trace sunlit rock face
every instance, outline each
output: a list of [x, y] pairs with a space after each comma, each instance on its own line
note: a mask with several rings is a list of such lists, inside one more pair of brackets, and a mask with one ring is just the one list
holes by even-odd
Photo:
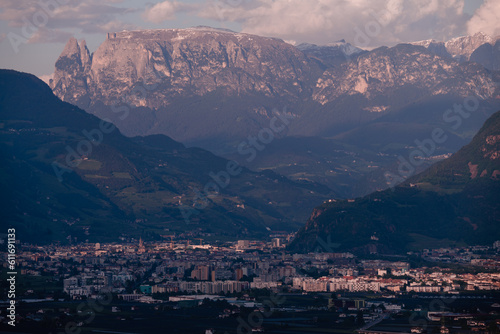
[[110, 33], [91, 58], [83, 41], [79, 45], [75, 39], [71, 39], [56, 63], [56, 71], [51, 87], [58, 96], [69, 102], [77, 103], [85, 97], [108, 104], [128, 93], [139, 83], [147, 85], [155, 85], [154, 93], [146, 99], [141, 99], [140, 93], [132, 104], [154, 108], [167, 104], [172, 96], [202, 95], [220, 88], [228, 94], [242, 94], [250, 92], [258, 92], [268, 96], [284, 96], [296, 98], [310, 89], [308, 84], [311, 68], [304, 54], [293, 46], [280, 40], [207, 28], [192, 28], [194, 29], [151, 30]]
[[[54, 77], [49, 84], [58, 97], [102, 118], [109, 118], [126, 135], [166, 134], [179, 141], [207, 148], [251, 135], [268, 126], [277, 109], [292, 116], [294, 121], [287, 134], [299, 136], [332, 136], [401, 109], [438, 96], [452, 96], [451, 106], [469, 95], [482, 99], [496, 99], [499, 89], [492, 74], [479, 64], [460, 61], [457, 57], [495, 58], [486, 50], [480, 53], [471, 50], [489, 38], [480, 35], [453, 40], [445, 44], [429, 41], [398, 45], [392, 48], [382, 47], [369, 52], [355, 47], [343, 40], [325, 45], [302, 44], [295, 46], [278, 39], [204, 27], [184, 29], [129, 31], [108, 33], [106, 40], [91, 55], [84, 42], [71, 38], [56, 63]], [[126, 115], [115, 113], [126, 105]]]

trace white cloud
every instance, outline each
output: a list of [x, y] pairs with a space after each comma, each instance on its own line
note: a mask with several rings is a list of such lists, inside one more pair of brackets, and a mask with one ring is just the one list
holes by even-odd
[[310, 42], [323, 44], [344, 38], [361, 46], [393, 45], [397, 43], [432, 38], [444, 40], [465, 32], [465, 23], [467, 18], [463, 12], [464, 0], [318, 0], [314, 1], [292, 0], [266, 0], [242, 1], [217, 0], [199, 12], [199, 16], [222, 21], [232, 21], [241, 23], [243, 32], [261, 35], [279, 37], [286, 40], [295, 40], [299, 42]]
[[122, 0], [92, 0], [80, 1], [76, 0], [58, 1], [20, 0], [2, 0], [2, 5], [0, 8], [0, 20], [6, 21], [10, 27], [21, 28], [22, 37], [32, 43], [59, 42], [64, 40], [63, 36], [69, 36], [73, 34], [66, 31], [70, 30], [79, 30], [83, 33], [102, 33], [109, 32], [111, 27], [114, 31], [132, 28], [132, 25], [124, 23], [118, 20], [119, 16], [132, 12], [131, 9], [114, 6]]
[[62, 5], [50, 9], [46, 23], [39, 13], [44, 11], [40, 4], [57, 2], [34, 0], [1, 0], [0, 13], [0, 20], [5, 20], [11, 27], [26, 28], [26, 19], [32, 23], [35, 17], [45, 22], [35, 28], [42, 28], [39, 33], [29, 26], [30, 36], [22, 36], [32, 42], [61, 41], [64, 31], [74, 34], [100, 33], [141, 28], [126, 21], [139, 23], [140, 19], [157, 24], [169, 20], [175, 20], [178, 13], [187, 13], [193, 16], [190, 22], [196, 23], [196, 17], [218, 21], [223, 27], [225, 22], [237, 22], [244, 32], [267, 36], [277, 37], [290, 41], [324, 44], [344, 38], [350, 42], [366, 48], [431, 38], [446, 40], [452, 37], [479, 30], [492, 34], [500, 34], [498, 29], [500, 20], [500, 0], [487, 0], [468, 23], [469, 16], [463, 12], [464, 0], [206, 0], [198, 0], [194, 2], [171, 0], [156, 2], [144, 9], [130, 8], [130, 4], [121, 0], [71, 0], [61, 1]]
[[33, 33], [29, 39], [27, 43], [66, 43], [70, 37], [72, 37], [71, 33], [62, 30], [48, 29], [41, 27]]
[[155, 23], [160, 23], [167, 20], [175, 20], [175, 14], [179, 12], [192, 10], [192, 9], [196, 8], [195, 5], [184, 4], [180, 2], [176, 1], [165, 1], [156, 4], [151, 7], [147, 8], [142, 15], [142, 19]]
[[113, 21], [106, 22], [99, 24], [95, 27], [95, 31], [96, 33], [101, 32], [113, 32], [125, 30], [137, 30], [141, 28], [137, 25], [125, 23], [121, 21], [117, 20], [113, 20]]
[[491, 36], [495, 36], [500, 35], [500, 0], [486, 0], [483, 5], [478, 8], [471, 19], [467, 22], [467, 30], [470, 35], [474, 34], [478, 32], [482, 32], [487, 34]]

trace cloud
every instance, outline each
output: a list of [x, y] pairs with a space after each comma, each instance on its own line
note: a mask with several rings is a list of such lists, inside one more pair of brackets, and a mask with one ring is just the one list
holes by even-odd
[[68, 39], [72, 37], [71, 33], [61, 30], [47, 29], [42, 27], [37, 30], [30, 37], [27, 42], [30, 43], [67, 43]]
[[[122, 0], [88, 0], [84, 1], [70, 0], [41, 1], [37, 0], [2, 0], [2, 6], [0, 10], [0, 20], [6, 21], [10, 27], [21, 28], [22, 37], [32, 43], [60, 42], [65, 41], [63, 37], [73, 35], [75, 30], [84, 33], [102, 33], [133, 28], [137, 27], [130, 24], [124, 23], [116, 18], [134, 11], [131, 9], [114, 6]], [[70, 29], [72, 33], [68, 32]]]
[[361, 46], [369, 46], [392, 45], [397, 43], [432, 38], [444, 40], [465, 32], [465, 24], [468, 18], [463, 12], [464, 0], [322, 0], [313, 1], [292, 0], [216, 0], [199, 12], [199, 16], [222, 21], [241, 22], [243, 32], [276, 37], [284, 39], [323, 44], [344, 38]]
[[500, 1], [496, 0], [486, 0], [476, 11], [471, 19], [467, 23], [467, 32], [472, 35], [478, 32], [482, 32], [487, 34], [491, 36], [495, 36], [500, 35]]
[[125, 23], [121, 21], [117, 20], [113, 20], [113, 21], [106, 22], [99, 24], [93, 29], [88, 30], [96, 33], [105, 32], [113, 32], [125, 30], [135, 30], [140, 29], [140, 27], [134, 24]]
[[142, 15], [143, 19], [157, 24], [167, 20], [175, 20], [175, 14], [179, 12], [189, 11], [194, 9], [198, 7], [196, 5], [184, 4], [180, 2], [176, 1], [166, 1], [155, 4], [151, 7], [147, 8]]
[[[178, 13], [188, 13], [202, 19], [209, 19], [217, 21], [222, 25], [227, 22], [237, 22], [241, 27], [242, 32], [281, 38], [285, 40], [323, 44], [343, 39], [362, 47], [373, 47], [432, 38], [442, 40], [480, 30], [492, 34], [499, 34], [500, 8], [500, 0], [486, 0], [468, 23], [471, 15], [464, 14], [464, 0], [265, 0], [199, 0], [189, 3], [179, 0], [171, 0], [155, 3], [144, 9], [133, 9], [122, 0], [2, 0], [0, 11], [0, 20], [5, 20], [10, 27], [19, 28], [25, 32], [21, 36], [32, 43], [41, 43], [47, 41], [61, 41], [65, 31], [72, 34], [103, 33], [122, 30], [141, 29], [137, 25], [126, 22], [138, 22], [139, 14], [143, 20], [157, 24], [169, 20], [175, 20]], [[43, 5], [50, 3], [63, 3], [54, 7]]]

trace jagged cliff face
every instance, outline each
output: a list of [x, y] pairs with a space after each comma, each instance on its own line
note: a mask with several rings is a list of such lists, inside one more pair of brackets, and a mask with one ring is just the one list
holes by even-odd
[[[343, 41], [324, 46], [305, 44], [295, 47], [280, 40], [203, 27], [186, 29], [151, 30], [111, 33], [91, 56], [84, 42], [71, 39], [57, 61], [54, 78], [49, 85], [58, 97], [102, 118], [110, 118], [123, 133], [130, 136], [162, 133], [182, 142], [211, 149], [223, 143], [245, 138], [268, 126], [275, 109], [283, 110], [286, 106], [294, 121], [287, 131], [288, 135], [313, 136], [332, 136], [400, 109], [436, 96], [454, 96], [456, 100], [449, 100], [450, 105], [470, 95], [485, 99], [496, 99], [498, 92], [491, 74], [476, 64], [462, 64], [448, 55], [446, 46], [432, 42], [419, 42], [423, 46], [401, 45], [391, 48], [381, 48], [368, 52], [354, 47]], [[133, 109], [127, 119], [123, 119], [110, 109], [116, 104], [125, 104]], [[480, 42], [454, 41], [455, 48], [467, 53]]]
[[68, 102], [76, 103], [87, 94], [93, 100], [109, 104], [125, 95], [141, 95], [128, 93], [139, 83], [147, 85], [155, 85], [154, 93], [146, 99], [137, 97], [128, 102], [138, 106], [145, 106], [155, 108], [166, 105], [173, 96], [203, 95], [220, 88], [229, 94], [242, 94], [250, 92], [258, 92], [268, 96], [284, 96], [294, 99], [308, 91], [307, 81], [311, 68], [306, 58], [299, 50], [280, 40], [213, 29], [175, 30], [152, 30], [112, 33], [90, 58], [84, 43], [79, 46], [75, 39], [70, 40], [56, 64], [56, 71], [52, 85], [54, 92]]
[[[473, 95], [482, 98], [491, 98], [495, 93], [496, 85], [492, 78], [488, 78], [488, 73], [479, 66], [460, 66], [455, 60], [443, 58], [420, 47], [409, 45], [399, 45], [391, 49], [381, 48], [361, 56], [354, 61], [346, 63], [341, 67], [326, 70], [317, 81], [313, 95], [314, 99], [323, 104], [330, 102], [343, 95], [351, 95], [360, 94], [371, 100], [378, 99], [382, 96], [389, 97], [405, 86], [409, 86], [427, 96], [450, 94], [462, 96]], [[388, 108], [388, 105], [373, 105], [371, 110], [380, 112]]]
[[460, 62], [473, 61], [478, 63], [490, 70], [498, 70], [500, 67], [498, 66], [499, 62], [498, 57], [500, 53], [499, 44], [500, 40], [500, 36], [494, 37], [479, 32], [474, 35], [458, 37], [445, 42], [440, 42], [433, 40], [427, 40], [410, 43], [416, 45], [423, 46], [433, 53], [443, 57], [454, 58]]
[[466, 36], [455, 38], [446, 42], [445, 46], [447, 50], [451, 55], [461, 57], [465, 60], [469, 60], [472, 53], [479, 47], [484, 44], [489, 43], [494, 43], [497, 38], [492, 38], [492, 37], [480, 32], [479, 32], [472, 36]]
[[75, 38], [71, 38], [67, 44], [55, 65], [54, 79], [51, 82], [51, 87], [56, 95], [65, 101], [76, 102], [83, 98], [88, 97], [90, 80], [89, 74], [91, 69], [91, 56], [84, 40], [79, 44]]
[[[57, 61], [54, 77], [51, 86], [55, 93], [64, 100], [75, 103], [86, 97], [109, 104], [140, 83], [162, 87], [146, 100], [137, 99], [131, 102], [136, 105], [157, 108], [168, 103], [169, 97], [193, 94], [202, 95], [217, 89], [223, 89], [229, 94], [244, 94], [250, 92], [259, 92], [269, 96], [277, 96], [295, 99], [312, 94], [313, 99], [323, 104], [330, 102], [344, 94], [362, 94], [369, 98], [377, 94], [385, 94], [387, 89], [409, 84], [428, 90], [431, 95], [453, 92], [465, 96], [472, 93], [487, 98], [493, 94], [490, 82], [484, 78], [488, 74], [476, 68], [459, 67], [454, 61], [445, 58], [447, 54], [468, 60], [478, 47], [494, 41], [492, 37], [479, 33], [473, 36], [460, 37], [444, 43], [431, 40], [412, 43], [427, 48], [429, 53], [418, 48], [399, 45], [393, 49], [381, 48], [369, 53], [342, 41], [331, 45], [321, 46], [302, 44], [296, 48], [280, 40], [207, 28], [191, 28], [193, 29], [152, 30], [112, 33], [91, 57], [84, 40], [80, 44], [72, 37]], [[331, 67], [324, 72], [318, 68], [317, 61], [324, 67]], [[449, 79], [455, 79], [455, 84], [449, 84]]]

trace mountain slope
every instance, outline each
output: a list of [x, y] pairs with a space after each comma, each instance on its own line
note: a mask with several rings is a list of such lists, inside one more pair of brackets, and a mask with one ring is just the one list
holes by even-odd
[[470, 60], [471, 61], [478, 63], [482, 65], [486, 68], [491, 70], [500, 71], [500, 38], [494, 43], [486, 43], [477, 48], [471, 55]]
[[167, 229], [172, 232], [198, 231], [234, 237], [245, 235], [266, 235], [267, 228], [283, 230], [295, 229], [307, 215], [308, 210], [331, 193], [328, 188], [312, 183], [296, 183], [272, 172], [254, 173], [199, 148], [187, 148], [164, 135], [130, 138], [125, 137], [110, 124], [104, 122], [74, 106], [60, 101], [43, 82], [30, 75], [13, 71], [0, 70], [0, 152], [2, 156], [2, 223], [15, 225], [26, 240], [41, 242], [63, 240], [69, 236], [95, 240], [144, 235], [157, 238]]
[[500, 238], [500, 111], [489, 118], [471, 142], [448, 159], [434, 165], [424, 172], [413, 177], [393, 189], [373, 193], [365, 197], [349, 200], [326, 202], [314, 210], [306, 225], [298, 233], [290, 248], [294, 250], [309, 251], [321, 245], [318, 241], [318, 237], [327, 238], [332, 243], [340, 244], [339, 248], [364, 253], [372, 252], [391, 253], [432, 246], [460, 244], [488, 244]]

